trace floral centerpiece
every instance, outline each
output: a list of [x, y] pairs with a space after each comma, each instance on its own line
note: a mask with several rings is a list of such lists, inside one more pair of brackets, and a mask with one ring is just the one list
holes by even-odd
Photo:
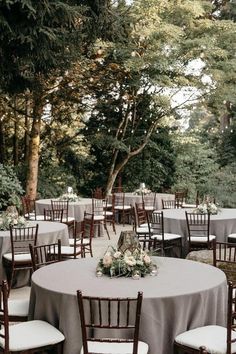
[[3, 212], [0, 216], [0, 230], [9, 230], [11, 225], [12, 226], [23, 227], [27, 225], [27, 220], [22, 216], [17, 215], [19, 214], [8, 212]]
[[142, 194], [146, 195], [151, 193], [151, 190], [147, 188], [146, 189], [145, 183], [140, 183], [140, 187], [134, 191], [134, 194], [137, 195], [142, 195]]
[[195, 213], [206, 214], [208, 213], [214, 215], [218, 214], [219, 210], [218, 206], [215, 203], [206, 201], [197, 206], [194, 210]]
[[75, 202], [79, 200], [79, 198], [77, 194], [73, 193], [66, 193], [62, 194], [59, 198], [59, 200], [68, 200], [70, 202]]
[[73, 192], [73, 188], [69, 186], [67, 188], [67, 192], [63, 194], [59, 197], [59, 200], [66, 200], [70, 202], [75, 202], [79, 200], [79, 199], [78, 195]]
[[97, 276], [101, 276], [103, 274], [109, 275], [111, 277], [120, 277], [122, 276], [127, 277], [131, 277], [134, 279], [139, 279], [140, 277], [144, 277], [148, 274], [152, 275], [156, 275], [157, 271], [157, 266], [152, 261], [148, 253], [140, 248], [137, 248], [131, 251], [127, 249], [123, 252], [111, 246], [106, 252], [99, 262], [96, 270]]

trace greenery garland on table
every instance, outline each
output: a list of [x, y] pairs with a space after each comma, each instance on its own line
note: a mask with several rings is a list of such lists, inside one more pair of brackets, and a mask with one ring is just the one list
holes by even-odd
[[71, 202], [76, 202], [80, 199], [77, 194], [73, 193], [66, 193], [62, 195], [59, 198], [59, 200], [65, 200]]

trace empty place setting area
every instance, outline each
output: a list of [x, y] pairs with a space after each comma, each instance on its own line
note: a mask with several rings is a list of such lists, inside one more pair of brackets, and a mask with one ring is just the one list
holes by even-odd
[[235, 92], [236, 50], [236, 0], [230, 0], [25, 0], [0, 1], [1, 26], [0, 45], [0, 315], [0, 353], [13, 354], [236, 354], [236, 96]]

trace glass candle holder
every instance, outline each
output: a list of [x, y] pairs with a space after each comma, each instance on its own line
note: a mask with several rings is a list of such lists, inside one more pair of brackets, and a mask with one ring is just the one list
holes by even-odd
[[140, 272], [137, 270], [135, 270], [132, 274], [132, 279], [137, 280], [141, 279], [140, 278]]
[[158, 268], [156, 264], [154, 264], [153, 263], [152, 268], [150, 275], [152, 276], [156, 276], [158, 273]]

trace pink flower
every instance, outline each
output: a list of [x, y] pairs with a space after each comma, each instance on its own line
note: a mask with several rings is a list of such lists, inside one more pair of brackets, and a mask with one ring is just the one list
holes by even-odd
[[151, 258], [147, 255], [146, 254], [143, 258], [144, 263], [146, 264], [150, 264], [151, 262]]
[[105, 254], [103, 258], [103, 264], [105, 268], [111, 267], [110, 266], [112, 263], [112, 258], [110, 254]]

